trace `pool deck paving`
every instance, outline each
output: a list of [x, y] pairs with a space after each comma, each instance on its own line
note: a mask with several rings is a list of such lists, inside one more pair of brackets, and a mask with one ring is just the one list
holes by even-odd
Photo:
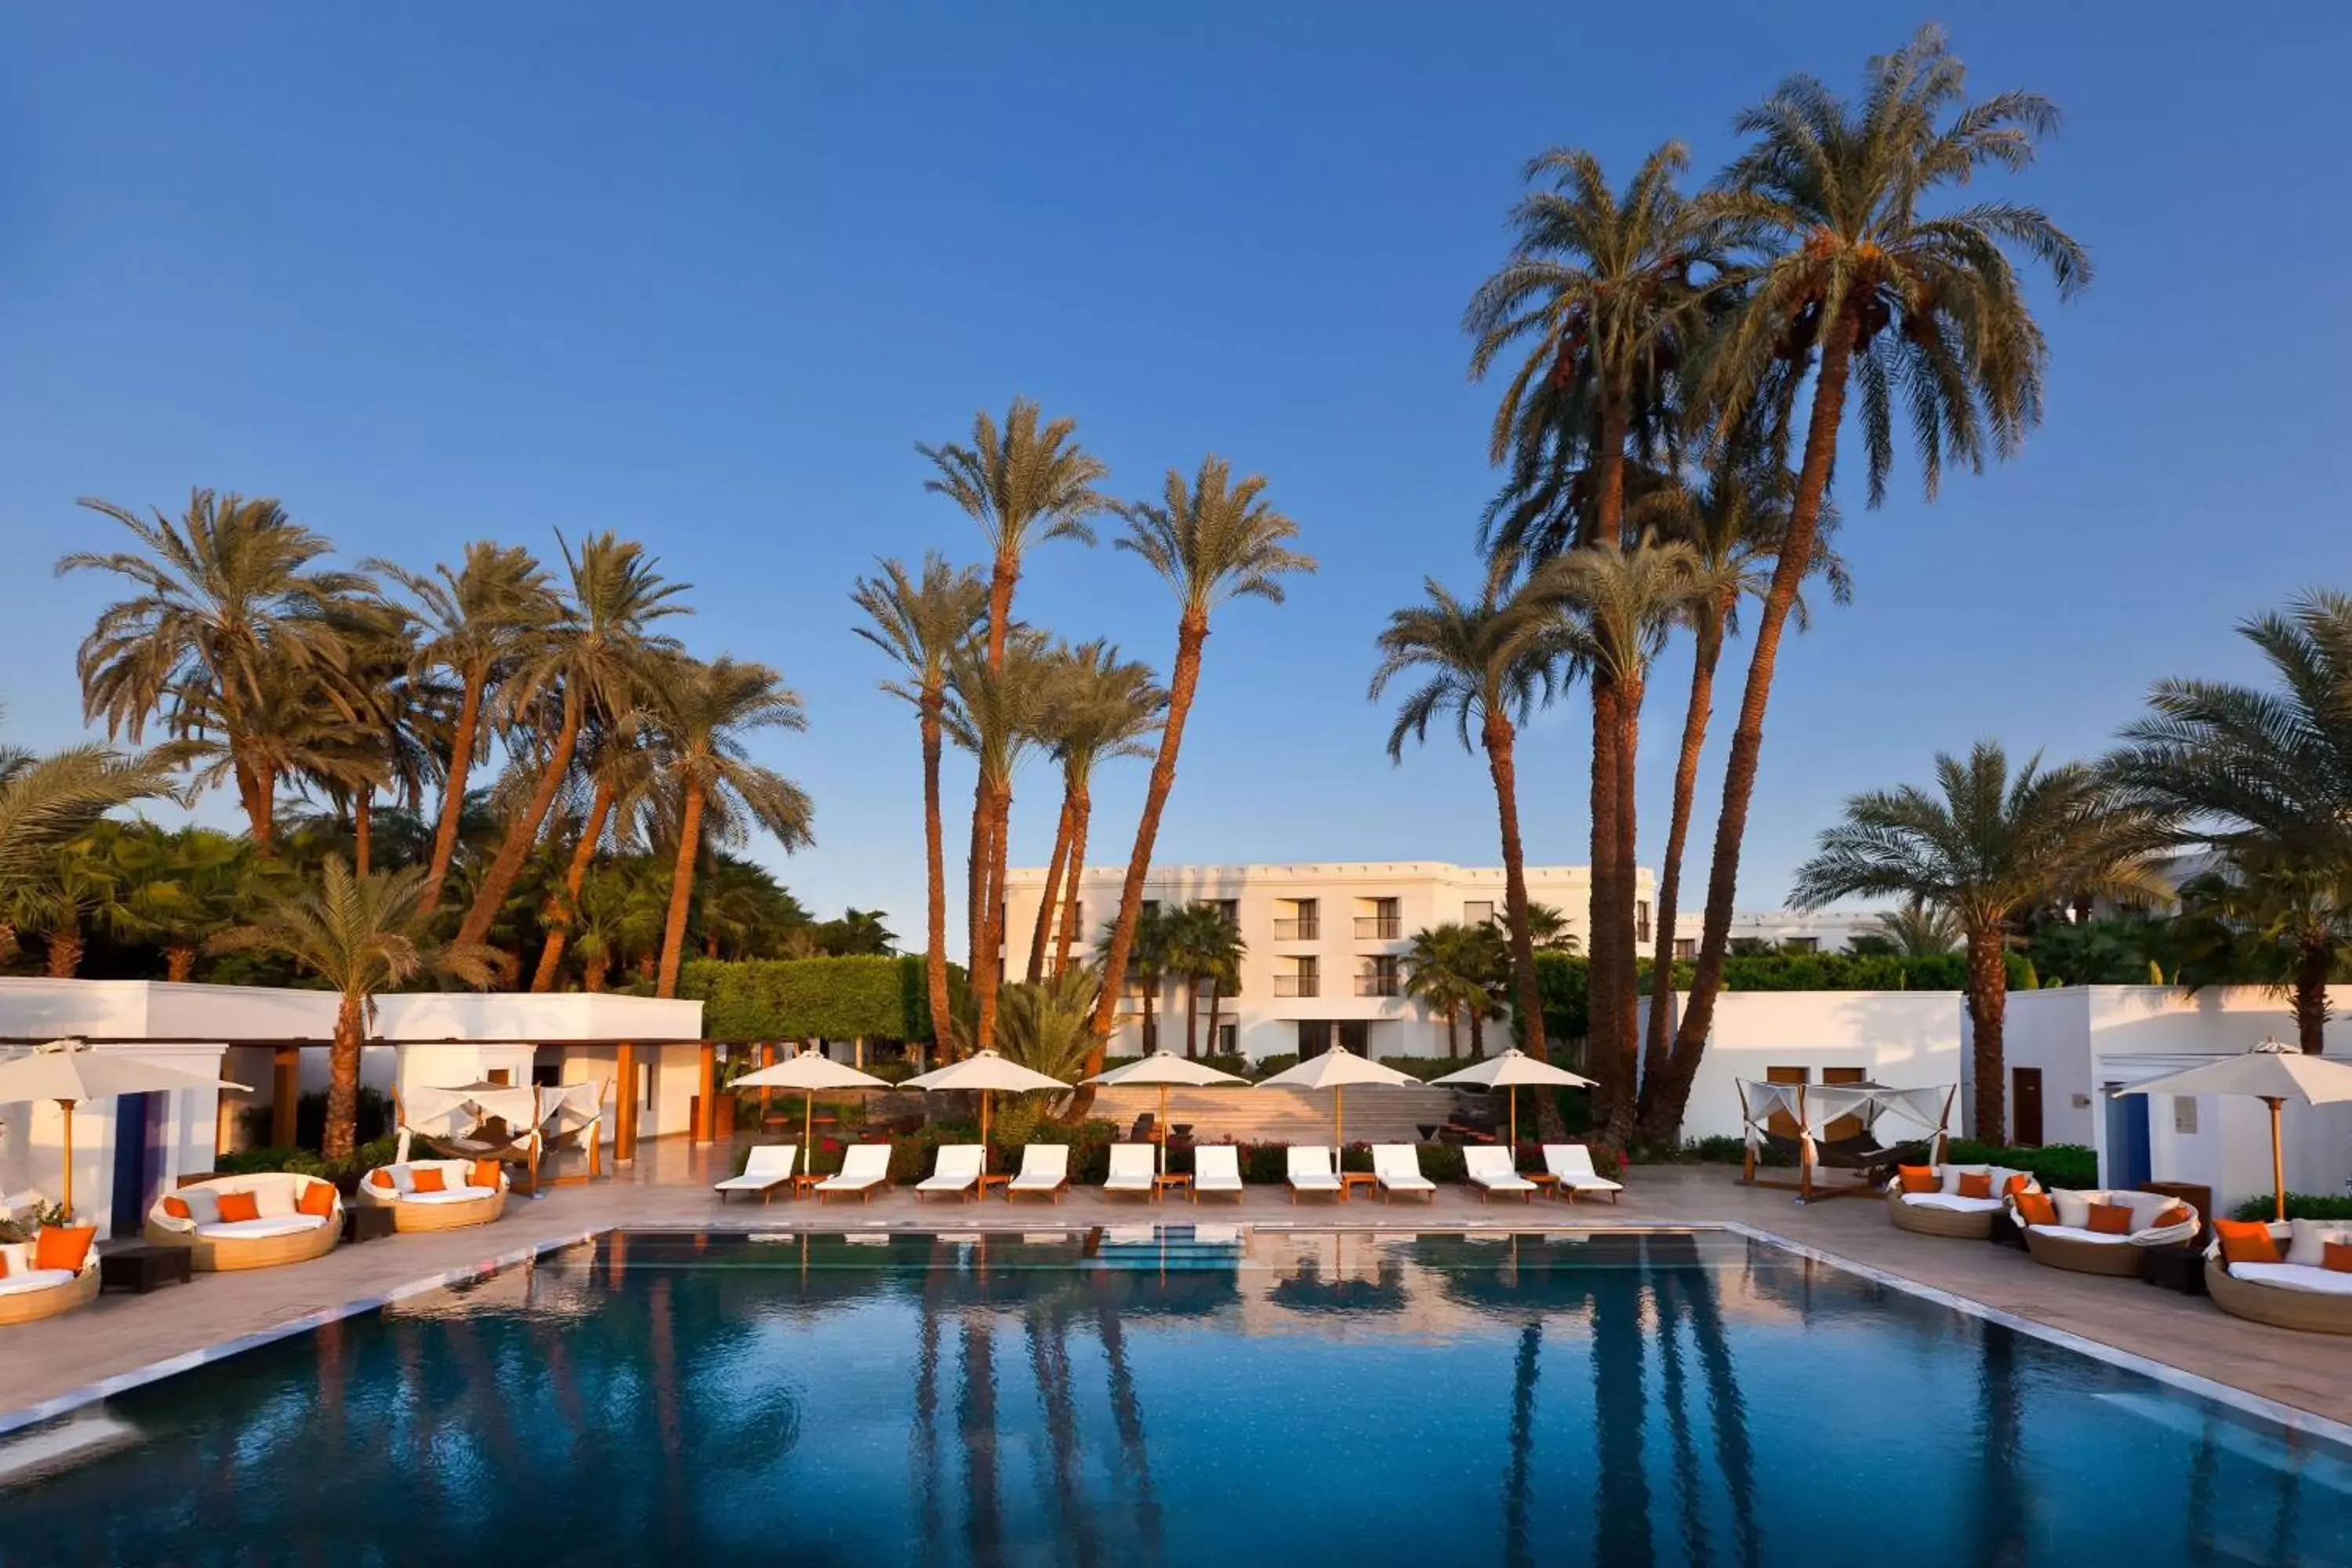
[[720, 1202], [708, 1186], [727, 1153], [664, 1139], [616, 1178], [513, 1200], [500, 1222], [480, 1229], [400, 1236], [349, 1246], [303, 1265], [198, 1277], [143, 1296], [108, 1293], [89, 1309], [0, 1331], [0, 1432], [75, 1403], [87, 1392], [143, 1382], [154, 1367], [200, 1364], [232, 1346], [258, 1342], [615, 1227], [1029, 1230], [1074, 1226], [1201, 1221], [1318, 1231], [1474, 1227], [1565, 1229], [1732, 1225], [2026, 1321], [2335, 1422], [2352, 1425], [2352, 1341], [2271, 1328], [2226, 1315], [2210, 1302], [2134, 1280], [2072, 1274], [2035, 1263], [2015, 1248], [1897, 1231], [1874, 1198], [1799, 1204], [1788, 1191], [1739, 1186], [1728, 1167], [1642, 1167], [1631, 1174], [1622, 1202], [1479, 1202], [1474, 1189], [1441, 1186], [1433, 1203], [1290, 1203], [1283, 1187], [1255, 1187], [1241, 1200], [1149, 1204], [1075, 1188], [1062, 1204], [921, 1203], [902, 1188], [868, 1203]]

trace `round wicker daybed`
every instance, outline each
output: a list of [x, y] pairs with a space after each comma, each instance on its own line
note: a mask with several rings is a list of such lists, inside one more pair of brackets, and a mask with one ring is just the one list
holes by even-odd
[[[2036, 1262], [2074, 1271], [2122, 1278], [2138, 1278], [2142, 1271], [2141, 1253], [2147, 1248], [2181, 1246], [2195, 1240], [2201, 1225], [2193, 1206], [2168, 1195], [2125, 1191], [2053, 1189], [2046, 1194], [2057, 1209], [2058, 1225], [2033, 1225], [2016, 1215], [2029, 1253]], [[2121, 1236], [2089, 1229], [2089, 1208], [2095, 1205], [2119, 1205], [2132, 1209], [2134, 1230]], [[2177, 1208], [2189, 1217], [2159, 1225], [2156, 1221]]]
[[[2273, 1264], [2224, 1263], [2219, 1237], [2205, 1252], [2204, 1277], [2208, 1293], [2214, 1304], [2231, 1315], [2290, 1330], [2352, 1336], [2352, 1276], [2312, 1263], [2287, 1261]], [[2322, 1238], [2315, 1244], [2322, 1248], [2330, 1231], [2352, 1242], [2352, 1222], [2324, 1225], [2302, 1221], [2273, 1223], [2268, 1227], [2274, 1241], [2282, 1244], [2282, 1258], [2293, 1259], [2300, 1230]]]
[[[281, 1266], [310, 1260], [331, 1251], [342, 1237], [343, 1205], [334, 1184], [295, 1173], [276, 1172], [216, 1177], [186, 1185], [164, 1194], [149, 1212], [143, 1233], [150, 1244], [189, 1247], [192, 1267], [197, 1270], [227, 1271]], [[256, 1212], [252, 1218], [224, 1217], [223, 1202], [249, 1196]]]
[[[440, 1231], [489, 1224], [502, 1216], [509, 1186], [504, 1166], [495, 1160], [443, 1159], [414, 1161], [378, 1167], [360, 1182], [354, 1201], [359, 1206], [389, 1208], [397, 1233]], [[439, 1190], [420, 1191], [417, 1177], [427, 1171], [441, 1177]], [[479, 1184], [482, 1175], [494, 1175], [495, 1185]]]
[[55, 1316], [89, 1305], [100, 1294], [100, 1268], [89, 1232], [80, 1238], [81, 1258], [78, 1268], [39, 1267], [40, 1238], [26, 1243], [0, 1244], [0, 1259], [5, 1259], [5, 1273], [0, 1276], [0, 1326], [26, 1323]]
[[2006, 1196], [1970, 1198], [1958, 1194], [1959, 1178], [1965, 1175], [1986, 1175], [1993, 1194], [2005, 1194], [2011, 1177], [2023, 1177], [2026, 1192], [2041, 1190], [2029, 1173], [1990, 1165], [1932, 1166], [1939, 1183], [1936, 1192], [1905, 1193], [1899, 1173], [1885, 1184], [1885, 1194], [1890, 1220], [1895, 1226], [1914, 1233], [1948, 1238], [1989, 1240], [1994, 1217], [2006, 1208]]

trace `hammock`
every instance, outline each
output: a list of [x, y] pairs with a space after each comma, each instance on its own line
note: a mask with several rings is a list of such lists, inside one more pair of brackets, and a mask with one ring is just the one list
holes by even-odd
[[412, 1139], [445, 1159], [498, 1159], [528, 1165], [535, 1189], [540, 1157], [549, 1146], [574, 1147], [585, 1134], [593, 1156], [605, 1086], [600, 1081], [557, 1087], [533, 1087], [479, 1082], [453, 1088], [412, 1088], [404, 1100], [395, 1095], [400, 1137], [396, 1159], [407, 1161]]
[[[1944, 1140], [1957, 1086], [1901, 1089], [1868, 1082], [1825, 1085], [1792, 1084], [1739, 1080], [1746, 1145], [1743, 1179], [1751, 1184], [1785, 1184], [1759, 1182], [1755, 1174], [1759, 1149], [1795, 1155], [1801, 1173], [1799, 1189], [1809, 1202], [1814, 1195], [1811, 1176], [1817, 1167], [1869, 1173], [1899, 1163], [1925, 1163]], [[1824, 1135], [1830, 1124], [1848, 1119], [1860, 1122], [1861, 1132], [1832, 1140]], [[1770, 1129], [1774, 1115], [1788, 1115], [1799, 1129], [1793, 1135]], [[1832, 1189], [1830, 1194], [1872, 1190], [1868, 1184]], [[1906, 1123], [1919, 1130], [1907, 1137], [1901, 1135]]]

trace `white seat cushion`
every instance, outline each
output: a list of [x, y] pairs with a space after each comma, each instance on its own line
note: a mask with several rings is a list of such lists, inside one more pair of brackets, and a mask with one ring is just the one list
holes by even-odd
[[233, 1222], [218, 1222], [198, 1225], [196, 1235], [208, 1239], [257, 1239], [314, 1229], [326, 1224], [325, 1216], [297, 1215]]
[[2044, 1236], [2069, 1241], [2100, 1244], [2129, 1245], [2131, 1238], [2127, 1236], [2094, 1231], [2087, 1228], [2060, 1225], [2056, 1226], [2033, 1226], [2027, 1228]]
[[1901, 1194], [1903, 1202], [1907, 1205], [1939, 1209], [1960, 1213], [1980, 1213], [1995, 1211], [2005, 1206], [2004, 1200], [1994, 1198], [1969, 1198], [1940, 1192]]
[[461, 1186], [431, 1193], [411, 1191], [402, 1195], [399, 1201], [404, 1204], [425, 1205], [468, 1202], [496, 1195], [497, 1188]]
[[743, 1174], [713, 1183], [714, 1190], [726, 1191], [747, 1190], [764, 1190], [780, 1184], [789, 1178], [784, 1173], [774, 1173], [764, 1174], [748, 1172]]
[[959, 1191], [971, 1187], [977, 1180], [977, 1173], [961, 1174], [939, 1174], [929, 1177], [917, 1184], [917, 1191]]
[[1472, 1172], [1467, 1173], [1467, 1179], [1478, 1184], [1498, 1191], [1533, 1190], [1535, 1184], [1515, 1173], [1486, 1173]]
[[0, 1297], [48, 1289], [71, 1283], [78, 1278], [74, 1272], [62, 1269], [36, 1269], [0, 1278]]
[[2324, 1268], [2327, 1243], [2352, 1245], [2352, 1221], [2315, 1221], [2299, 1218], [2289, 1221], [2290, 1232], [2289, 1244], [2282, 1258], [2285, 1264]]
[[2229, 1264], [2228, 1272], [2235, 1279], [2278, 1288], [2333, 1295], [2352, 1295], [2352, 1273], [2289, 1263]]

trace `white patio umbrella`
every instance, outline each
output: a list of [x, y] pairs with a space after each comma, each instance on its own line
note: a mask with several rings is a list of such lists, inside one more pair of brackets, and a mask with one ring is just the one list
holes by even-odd
[[1516, 1090], [1518, 1086], [1593, 1087], [1594, 1080], [1526, 1055], [1515, 1047], [1468, 1068], [1431, 1080], [1431, 1085], [1486, 1089], [1505, 1088], [1510, 1094], [1510, 1148], [1515, 1167], [1518, 1147], [1516, 1130]]
[[1421, 1081], [1410, 1075], [1356, 1055], [1342, 1047], [1338, 1046], [1260, 1081], [1258, 1088], [1331, 1089], [1334, 1095], [1334, 1139], [1335, 1159], [1344, 1151], [1344, 1089], [1352, 1086], [1397, 1087], [1421, 1087]]
[[734, 1081], [734, 1088], [774, 1088], [802, 1090], [804, 1096], [804, 1121], [803, 1148], [803, 1169], [814, 1152], [811, 1143], [813, 1129], [813, 1095], [819, 1089], [875, 1089], [890, 1088], [888, 1081], [832, 1060], [813, 1047], [779, 1063], [742, 1075]]
[[1161, 1049], [1143, 1058], [1081, 1081], [1107, 1087], [1157, 1087], [1160, 1089], [1158, 1119], [1155, 1122], [1160, 1173], [1166, 1174], [1168, 1090], [1171, 1086], [1199, 1087], [1247, 1083], [1245, 1079]]
[[983, 1154], [982, 1170], [986, 1170], [991, 1095], [994, 1092], [1018, 1092], [1068, 1089], [1072, 1086], [1010, 1061], [992, 1049], [980, 1051], [946, 1067], [905, 1080], [904, 1086], [927, 1091], [975, 1090], [982, 1094], [981, 1140]]
[[69, 1216], [73, 1210], [73, 1114], [76, 1104], [86, 1100], [151, 1092], [223, 1089], [244, 1091], [246, 1086], [157, 1064], [126, 1053], [100, 1052], [71, 1039], [37, 1047], [28, 1054], [0, 1064], [0, 1104], [47, 1100], [59, 1103], [64, 1114], [63, 1205]]
[[2123, 1089], [2118, 1094], [2243, 1095], [2264, 1100], [2270, 1110], [2276, 1219], [2286, 1219], [2281, 1124], [2282, 1105], [2290, 1099], [2308, 1105], [2352, 1101], [2352, 1064], [2307, 1054], [2297, 1047], [2268, 1038], [2243, 1053]]

